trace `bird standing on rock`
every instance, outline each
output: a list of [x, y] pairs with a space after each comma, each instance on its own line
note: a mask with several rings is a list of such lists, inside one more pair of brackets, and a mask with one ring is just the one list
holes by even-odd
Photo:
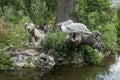
[[56, 24], [59, 26], [60, 26], [62, 31], [68, 34], [73, 33], [87, 34], [92, 34], [92, 32], [91, 32], [87, 29], [86, 25], [85, 25], [81, 23], [75, 23], [71, 20], [69, 20]]

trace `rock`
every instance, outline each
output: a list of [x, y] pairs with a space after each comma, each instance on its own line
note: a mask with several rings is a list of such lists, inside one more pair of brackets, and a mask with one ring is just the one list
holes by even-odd
[[22, 67], [36, 67], [35, 61], [39, 60], [38, 59], [38, 56], [39, 52], [37, 50], [33, 49], [28, 49], [24, 50], [18, 51], [8, 53], [9, 56], [10, 54], [11, 59], [10, 59], [13, 63], [15, 66]]
[[9, 54], [11, 57], [11, 59], [10, 59], [13, 63], [15, 66], [22, 67], [37, 67], [36, 63], [37, 65], [38, 63], [38, 66], [42, 69], [49, 69], [54, 68], [52, 67], [56, 64], [55, 63], [54, 57], [51, 56], [46, 54], [41, 54], [37, 51], [33, 49], [25, 49], [27, 50], [23, 50], [19, 52], [17, 51], [9, 53]]
[[38, 60], [38, 66], [42, 68], [43, 69], [52, 69], [54, 66], [55, 65], [55, 61], [53, 57], [49, 55], [42, 53], [44, 54], [40, 54]]
[[26, 49], [28, 50], [23, 50], [25, 51], [21, 52], [22, 54], [35, 55], [36, 55], [40, 53], [34, 49]]
[[105, 47], [104, 43], [102, 42], [100, 38], [101, 34], [99, 31], [96, 31], [94, 32], [85, 38], [85, 43], [89, 45], [93, 48], [100, 50], [98, 51], [103, 51]]
[[[28, 49], [23, 50], [23, 49], [19, 51], [17, 50], [18, 51], [8, 53], [9, 56], [10, 54], [11, 60], [14, 64], [15, 65], [19, 67], [37, 67], [37, 66], [41, 68], [41, 69], [45, 69], [49, 70], [53, 68], [56, 65], [60, 65], [65, 64], [63, 65], [69, 64], [70, 64], [70, 63], [70, 59], [66, 59], [70, 56], [63, 57], [53, 54], [55, 53], [54, 49], [50, 49], [46, 51], [46, 54], [42, 53], [39, 53], [39, 51], [35, 49], [30, 49], [32, 48]], [[104, 45], [100, 40], [100, 36], [101, 34], [97, 31], [98, 32], [93, 32], [93, 33], [88, 35], [84, 34], [82, 35], [75, 33], [76, 34], [71, 34], [67, 35], [67, 41], [66, 41], [68, 45], [67, 46], [69, 50], [72, 50], [77, 47], [85, 44], [86, 46], [86, 44], [89, 45], [94, 48], [99, 49], [97, 50], [102, 51], [104, 47]], [[78, 56], [78, 54], [73, 61], [71, 61], [73, 63], [80, 63], [84, 62], [83, 56], [81, 55]], [[70, 53], [72, 53], [72, 51], [68, 52]], [[73, 56], [71, 54], [69, 55]]]

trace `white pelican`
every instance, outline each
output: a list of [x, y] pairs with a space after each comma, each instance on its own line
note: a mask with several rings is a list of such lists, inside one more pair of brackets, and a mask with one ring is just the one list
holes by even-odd
[[85, 25], [81, 23], [75, 23], [71, 20], [69, 20], [56, 24], [59, 26], [60, 26], [62, 31], [69, 34], [71, 33], [75, 33], [88, 34], [93, 34], [87, 29], [86, 25]]

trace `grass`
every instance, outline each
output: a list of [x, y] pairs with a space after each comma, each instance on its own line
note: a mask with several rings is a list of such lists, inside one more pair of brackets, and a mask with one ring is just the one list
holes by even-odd
[[17, 24], [6, 22], [5, 25], [1, 26], [3, 28], [1, 29], [0, 30], [0, 49], [2, 49], [11, 45], [12, 45], [17, 49], [23, 46], [21, 45], [24, 44], [25, 44], [27, 40], [27, 33], [24, 28], [24, 22]]

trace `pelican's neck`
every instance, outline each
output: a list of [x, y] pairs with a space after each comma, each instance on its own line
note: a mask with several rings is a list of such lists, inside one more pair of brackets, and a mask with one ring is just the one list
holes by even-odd
[[61, 24], [65, 26], [72, 24], [74, 22], [72, 20], [68, 20], [64, 22]]
[[67, 33], [70, 32], [66, 27], [69, 25], [70, 25], [74, 22], [71, 20], [66, 20], [68, 21], [64, 21], [61, 26], [61, 29], [62, 31]]
[[66, 25], [61, 25], [61, 30], [64, 32], [67, 30], [65, 26]]

